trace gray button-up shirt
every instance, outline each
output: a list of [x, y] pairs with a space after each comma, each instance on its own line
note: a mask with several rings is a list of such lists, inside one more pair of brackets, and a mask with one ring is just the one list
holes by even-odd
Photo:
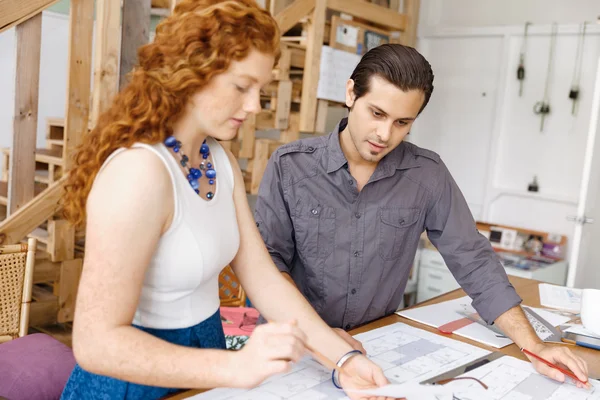
[[270, 254], [280, 271], [289, 273], [303, 294], [329, 326], [349, 329], [393, 313], [401, 302], [421, 234], [425, 229], [430, 240], [437, 247], [455, 278], [473, 300], [473, 306], [489, 324], [507, 310], [519, 304], [521, 300], [508, 280], [504, 269], [487, 239], [478, 233], [472, 216], [463, 195], [438, 155], [404, 141], [380, 161], [369, 181], [359, 193], [356, 182], [347, 169], [347, 161], [340, 147], [339, 134], [346, 126], [347, 120], [343, 119], [333, 132], [327, 136], [304, 139], [281, 146], [271, 157], [262, 180], [255, 210], [255, 219]]

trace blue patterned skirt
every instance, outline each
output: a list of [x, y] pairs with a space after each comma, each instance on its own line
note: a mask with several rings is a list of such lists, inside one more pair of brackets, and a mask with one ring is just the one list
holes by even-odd
[[[61, 400], [118, 400], [159, 399], [167, 395], [178, 392], [180, 389], [149, 386], [132, 383], [88, 372], [76, 365], [70, 377], [62, 394]], [[192, 327], [179, 329], [156, 329], [146, 328], [134, 325], [138, 329], [171, 343], [183, 346], [198, 348], [225, 349], [226, 344], [219, 312], [218, 311], [206, 320]]]

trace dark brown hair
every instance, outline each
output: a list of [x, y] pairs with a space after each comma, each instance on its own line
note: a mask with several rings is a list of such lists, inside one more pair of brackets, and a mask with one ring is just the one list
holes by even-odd
[[367, 94], [370, 88], [370, 81], [373, 76], [378, 76], [393, 84], [403, 91], [420, 90], [424, 93], [425, 98], [419, 113], [423, 110], [428, 103], [433, 91], [433, 85], [434, 75], [430, 64], [416, 49], [398, 44], [385, 44], [369, 50], [362, 58], [350, 77], [354, 82], [354, 93], [357, 99]]

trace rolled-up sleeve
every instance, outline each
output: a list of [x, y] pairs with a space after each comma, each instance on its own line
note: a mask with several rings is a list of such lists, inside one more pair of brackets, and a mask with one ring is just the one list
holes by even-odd
[[285, 272], [289, 274], [295, 252], [295, 246], [293, 230], [293, 225], [290, 216], [290, 211], [284, 197], [284, 191], [282, 183], [282, 174], [281, 167], [277, 151], [270, 158], [262, 179], [255, 207], [255, 218], [258, 229], [273, 261], [281, 272]]
[[491, 324], [502, 314], [522, 301], [509, 281], [504, 268], [487, 239], [477, 231], [474, 219], [460, 190], [444, 164], [440, 162], [440, 171], [437, 187], [432, 194], [431, 201], [425, 222], [425, 226], [429, 239], [440, 252], [453, 275], [464, 290], [473, 300], [473, 306], [484, 320]]

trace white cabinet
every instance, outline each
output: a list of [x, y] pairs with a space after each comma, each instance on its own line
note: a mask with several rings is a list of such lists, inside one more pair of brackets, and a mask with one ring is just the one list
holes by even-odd
[[420, 262], [417, 295], [417, 302], [421, 302], [456, 289], [460, 287], [447, 267], [440, 253], [434, 250], [428, 249], [422, 249]]
[[[418, 280], [417, 297], [417, 302], [421, 302], [446, 293], [461, 287], [460, 286], [447, 267], [440, 253], [435, 250], [424, 248], [421, 252]], [[506, 273], [510, 275], [537, 280], [558, 285], [564, 285], [567, 271], [567, 261], [560, 261], [538, 269], [532, 270], [525, 270], [517, 268], [505, 267]]]

